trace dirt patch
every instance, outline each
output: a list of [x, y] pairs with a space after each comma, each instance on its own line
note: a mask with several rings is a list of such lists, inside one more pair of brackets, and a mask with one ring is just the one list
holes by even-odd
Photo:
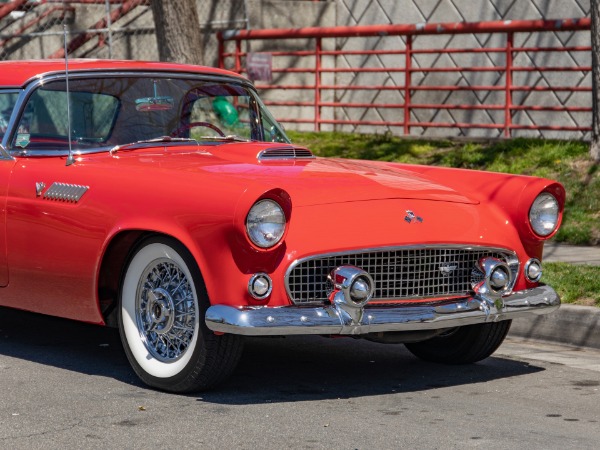
[[584, 306], [597, 306], [596, 304], [596, 300], [591, 298], [583, 297], [572, 303], [572, 304]]
[[597, 164], [595, 162], [588, 158], [581, 158], [583, 159], [578, 159], [574, 160], [569, 163], [569, 167], [570, 167], [575, 171], [582, 174], [586, 174], [589, 173], [591, 167], [595, 164]]
[[590, 245], [592, 245], [596, 246], [600, 245], [600, 228], [594, 227], [592, 227], [591, 232], [590, 241]]

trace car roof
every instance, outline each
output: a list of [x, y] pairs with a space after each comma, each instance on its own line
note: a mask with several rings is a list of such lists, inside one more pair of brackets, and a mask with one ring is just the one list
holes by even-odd
[[[96, 71], [150, 71], [192, 73], [214, 75], [223, 75], [237, 78], [241, 80], [247, 80], [236, 73], [225, 70], [209, 67], [174, 63], [141, 61], [121, 60], [81, 59], [68, 59], [69, 72]], [[21, 87], [28, 83], [31, 79], [40, 77], [45, 74], [65, 72], [65, 59], [60, 59], [34, 60], [0, 61], [0, 87]]]

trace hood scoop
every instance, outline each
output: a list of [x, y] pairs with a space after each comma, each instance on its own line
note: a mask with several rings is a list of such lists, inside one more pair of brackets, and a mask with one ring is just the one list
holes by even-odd
[[276, 147], [263, 150], [258, 153], [257, 158], [259, 162], [288, 160], [305, 159], [314, 159], [315, 157], [311, 151], [303, 147], [286, 146], [282, 147]]

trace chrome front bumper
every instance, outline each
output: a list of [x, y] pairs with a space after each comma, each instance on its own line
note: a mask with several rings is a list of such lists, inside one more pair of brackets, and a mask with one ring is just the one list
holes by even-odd
[[218, 332], [254, 336], [315, 334], [336, 335], [358, 335], [376, 332], [427, 330], [449, 328], [466, 325], [506, 320], [530, 314], [546, 314], [554, 311], [560, 307], [560, 298], [550, 286], [541, 285], [533, 289], [516, 292], [504, 298], [491, 299], [478, 295], [464, 299], [436, 304], [375, 306], [349, 310], [337, 304], [319, 307], [275, 307], [235, 308], [230, 306], [216, 305], [209, 307], [206, 314], [206, 323], [209, 329]]

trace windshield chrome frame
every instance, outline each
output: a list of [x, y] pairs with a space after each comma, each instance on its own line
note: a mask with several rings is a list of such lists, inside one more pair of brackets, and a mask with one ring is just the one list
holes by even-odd
[[14, 159], [7, 151], [4, 146], [4, 145], [0, 143], [0, 160], [10, 160]]
[[8, 122], [6, 131], [0, 141], [0, 160], [9, 160], [13, 159], [13, 158], [7, 149], [8, 141], [8, 137], [11, 133], [13, 122], [15, 119], [15, 112], [19, 103], [23, 91], [24, 90], [18, 87], [8, 87], [4, 88], [0, 88], [0, 94], [5, 93], [13, 94], [17, 94], [18, 96], [17, 100], [14, 105]]
[[[48, 73], [37, 77], [28, 82], [24, 89], [15, 89], [20, 95], [13, 109], [8, 127], [2, 141], [2, 154], [6, 154], [7, 158], [20, 157], [43, 157], [52, 156], [63, 157], [68, 156], [68, 150], [32, 150], [11, 148], [9, 143], [13, 141], [17, 130], [17, 124], [23, 113], [27, 102], [34, 91], [38, 88], [50, 82], [67, 80], [65, 73]], [[250, 81], [243, 79], [221, 75], [186, 72], [121, 70], [123, 71], [87, 70], [79, 72], [69, 72], [69, 80], [103, 77], [121, 78], [132, 77], [163, 78], [195, 79], [201, 81], [211, 81], [236, 84], [246, 88], [254, 98], [257, 111], [260, 117], [260, 108], [264, 106], [259, 97], [256, 89]], [[75, 156], [96, 153], [108, 153], [114, 145], [93, 148], [75, 150], [71, 153]], [[264, 132], [260, 131], [261, 139], [264, 139]], [[262, 130], [262, 125], [258, 128]]]

